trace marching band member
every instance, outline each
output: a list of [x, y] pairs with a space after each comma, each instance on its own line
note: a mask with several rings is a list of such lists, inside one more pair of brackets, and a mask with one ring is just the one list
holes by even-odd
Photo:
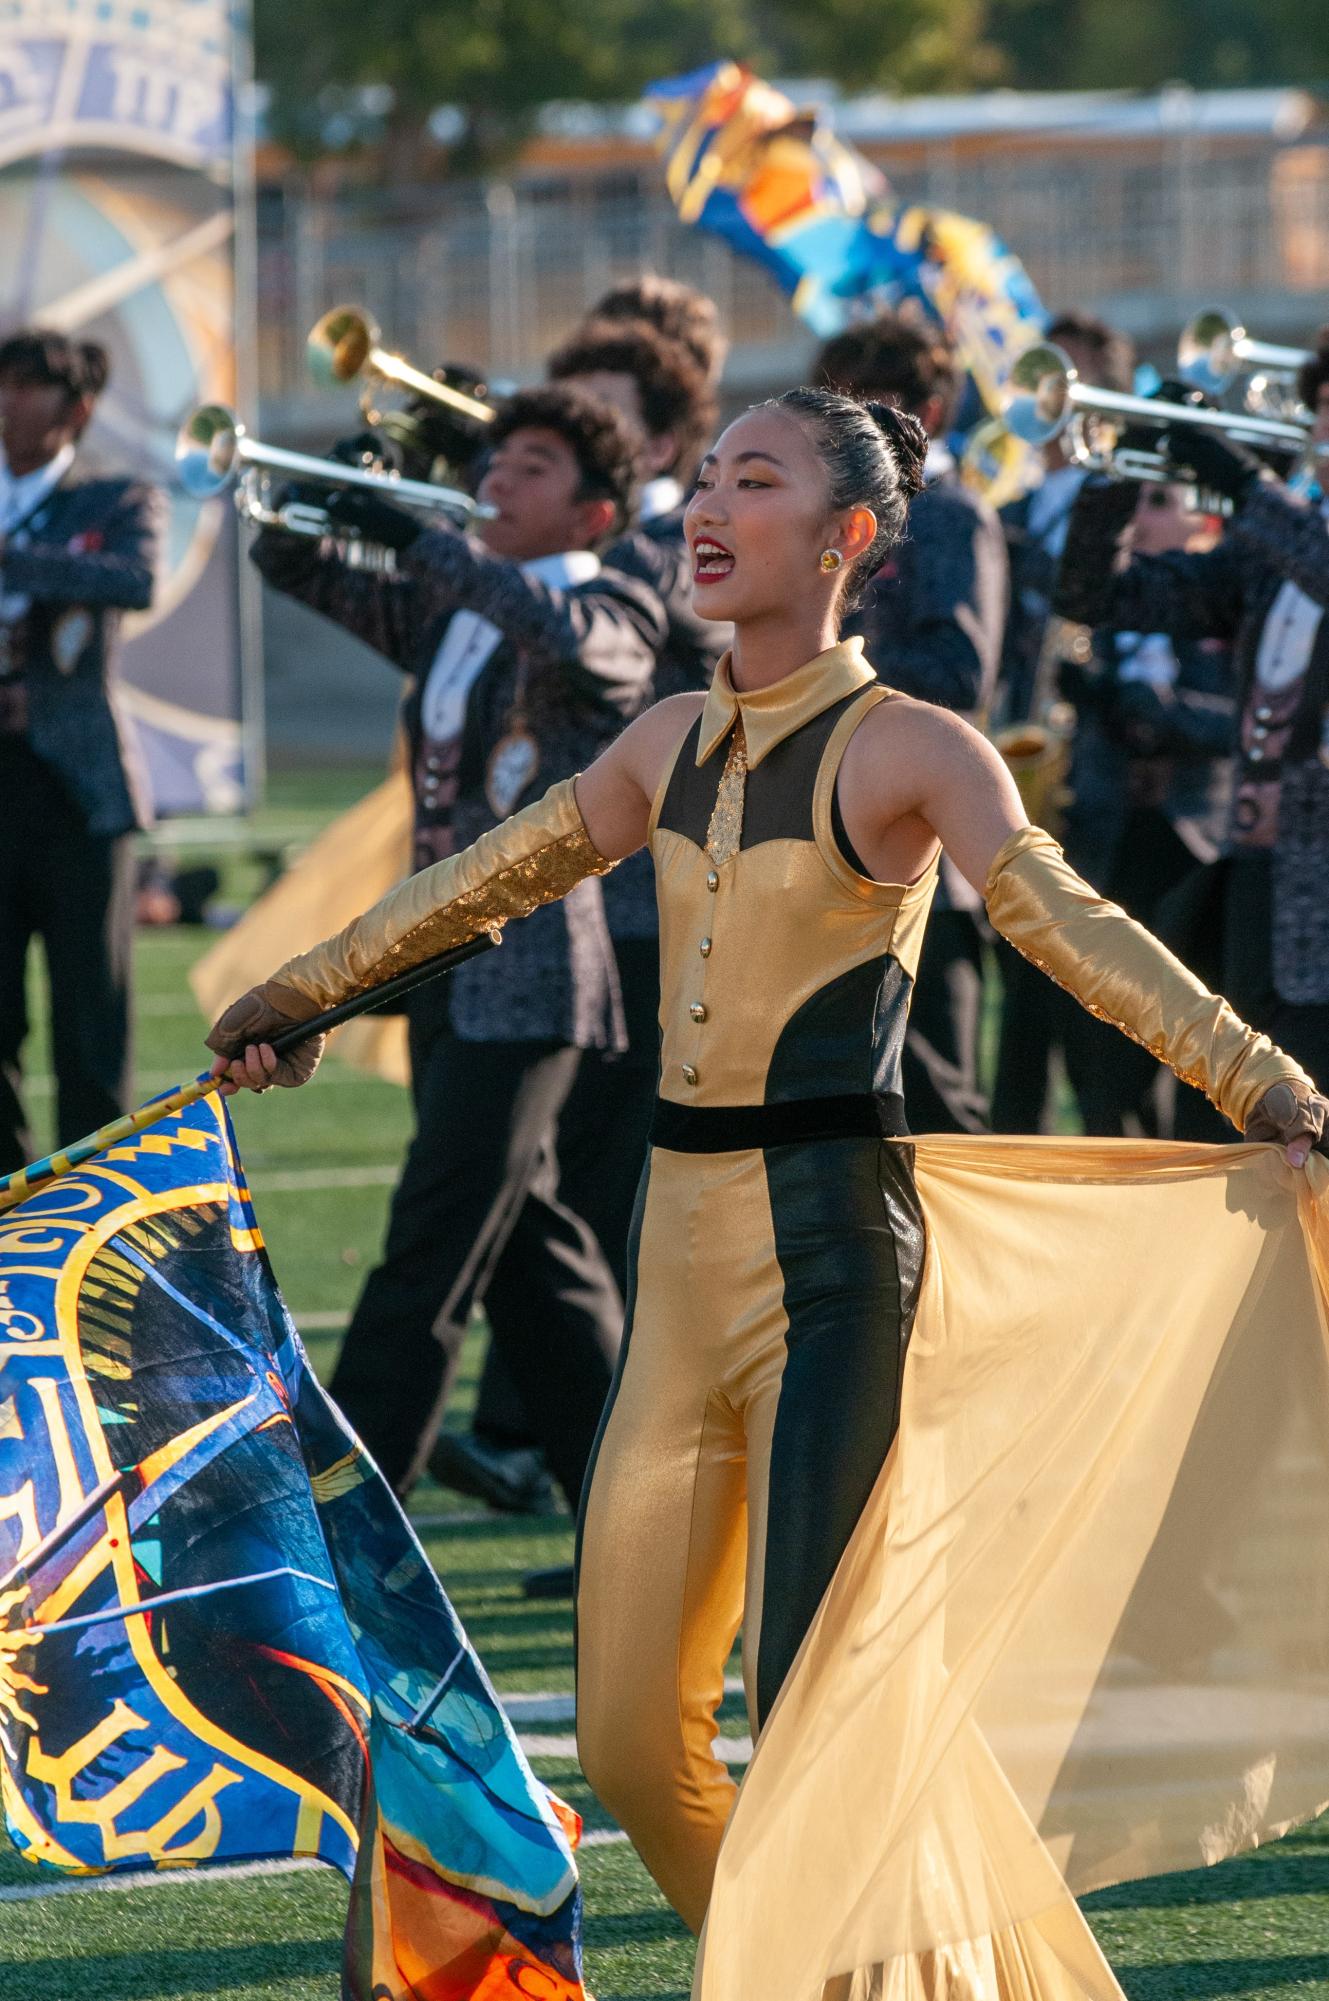
[[[393, 1198], [383, 1262], [369, 1277], [347, 1332], [330, 1389], [394, 1486], [405, 1493], [425, 1465], [453, 1378], [470, 1309], [505, 1254], [519, 1262], [527, 1311], [504, 1320], [500, 1349], [552, 1470], [575, 1509], [621, 1331], [622, 1301], [593, 1235], [558, 1199], [554, 1130], [585, 1048], [623, 1046], [622, 1006], [599, 882], [589, 882], [499, 950], [462, 968], [450, 983], [412, 996], [408, 1007], [417, 1129]], [[637, 445], [618, 413], [566, 386], [517, 392], [494, 423], [479, 499], [497, 510], [473, 535], [427, 530], [377, 496], [347, 491], [328, 505], [347, 526], [396, 551], [395, 572], [354, 568], [319, 545], [270, 531], [256, 539], [253, 558], [271, 583], [335, 620], [410, 676], [404, 710], [416, 793], [416, 866], [423, 869], [456, 852], [601, 749], [650, 700], [665, 614], [650, 588], [600, 560], [631, 519], [637, 472]]]
[[[747, 1963], [798, 1953], [803, 1992], [937, 1992], [937, 1981], [998, 1994], [1118, 1993], [1060, 1874], [1084, 1827], [1095, 1866], [1118, 1855], [1093, 1779], [1054, 1755], [1106, 1672], [1121, 1608], [1165, 1612], [1177, 1595], [1149, 1564], [1160, 1522], [1137, 1492], [1154, 1459], [1092, 1371], [1040, 1400], [1038, 1366], [1064, 1383], [1068, 1348], [1091, 1359], [1137, 1305], [1131, 1268], [1068, 1329], [1062, 1303], [1010, 1278], [994, 1291], [983, 1251], [983, 1202], [999, 1204], [1027, 1259], [1042, 1254], [1055, 1183], [1068, 1261], [1110, 1231], [1118, 1196], [1168, 1168], [1081, 1147], [1013, 1172], [1009, 1142], [903, 1141], [897, 1058], [942, 840], [985, 898], [993, 926], [1079, 999], [1197, 1080], [1248, 1135], [1286, 1148], [1266, 1161], [1264, 1223], [1215, 1199], [1204, 1211], [1209, 1236], [1170, 1245], [1168, 1349], [1184, 1314], [1193, 1366], [1249, 1323], [1248, 1293], [1207, 1284], [1218, 1264], [1266, 1245], [1292, 1306], [1263, 1325], [1263, 1346], [1323, 1344], [1295, 1183], [1329, 1111], [1307, 1074], [1072, 871], [1049, 836], [1029, 826], [1000, 755], [960, 719], [881, 686], [857, 639], [837, 639], [845, 601], [900, 540], [927, 444], [914, 418], [805, 388], [745, 414], [708, 453], [687, 518], [699, 589], [736, 638], [709, 691], [656, 704], [586, 770], [408, 883], [225, 1011], [208, 1039], [227, 1089], [304, 1082], [318, 1054], [277, 1059], [270, 1037], [499, 920], [539, 911], [647, 842], [656, 859], [662, 922], [661, 1093], [634, 1224], [631, 1318], [582, 1516], [578, 1584], [577, 1726], [582, 1769], [690, 1928], [709, 1919], [701, 1991], [736, 1996]], [[1202, 1692], [1235, 1824], [1253, 1841], [1272, 1817], [1248, 1786], [1266, 1728], [1257, 1684], [1240, 1677]], [[1214, 1786], [1195, 1794], [1194, 1756], [1158, 1757], [1156, 1730], [1132, 1741], [1129, 1801], [1113, 1757], [1111, 1803], [1148, 1827], [1158, 1811], [1214, 1841]], [[726, 1665], [739, 1627], [756, 1758], [741, 1796], [712, 1748]], [[987, 1745], [982, 1697], [1007, 1646], [1038, 1665], [996, 1692], [1048, 1836], [1046, 1849]], [[1112, 1597], [1076, 1542], [1076, 1501], [1113, 1453], [1109, 1505], [1091, 1492], [1097, 1555], [1113, 1545]], [[1281, 1566], [1223, 1637], [1243, 1662], [1277, 1602]], [[945, 1352], [967, 1310], [988, 1338], [973, 1374], [945, 1374]], [[1181, 1410], [1163, 1371], [1170, 1446], [1199, 1438], [1208, 1408], [1200, 1387]], [[833, 1777], [782, 1720], [789, 1702], [809, 1713], [809, 1676]], [[1012, 1500], [1007, 1509], [968, 1503], [978, 1441]], [[1291, 1781], [1297, 1812], [1314, 1811], [1319, 1764], [1303, 1731]], [[932, 1237], [923, 1190], [949, 1166], [965, 1188]], [[1057, 1460], [1055, 1540], [1026, 1491]], [[1296, 1550], [1275, 1540], [1276, 1563], [1301, 1576], [1320, 1520], [1313, 1510]], [[1148, 1341], [1129, 1352], [1131, 1382], [1161, 1374]], [[1211, 1446], [1202, 1473], [1219, 1493], [1226, 1468]], [[1263, 1524], [1240, 1551], [1258, 1570]], [[708, 1954], [723, 1954], [729, 1977], [707, 1980]], [[1286, 1395], [1265, 1409], [1275, 1430], [1289, 1415]], [[748, 1867], [725, 1871], [736, 1832]], [[1002, 1898], [1024, 1862], [1017, 1909]], [[1323, 1201], [1318, 1163], [1304, 1205]]]
[[79, 463], [79, 444], [110, 374], [105, 349], [49, 330], [12, 333], [0, 346], [0, 743], [7, 830], [0, 852], [0, 1172], [14, 1171], [32, 1156], [19, 1089], [21, 1050], [27, 1034], [26, 967], [30, 940], [42, 936], [49, 982], [58, 1144], [65, 1144], [112, 1121], [131, 1106], [131, 961], [135, 895], [135, 831], [151, 818], [145, 778], [126, 721], [117, 713], [115, 681], [124, 613], [145, 610], [152, 601], [161, 529], [161, 495], [141, 480], [93, 476]]
[[[649, 584], [665, 606], [669, 629], [655, 672], [654, 697], [707, 687], [728, 635], [694, 607], [690, 561], [682, 532], [684, 489], [714, 422], [714, 396], [691, 350], [645, 320], [591, 317], [548, 359], [548, 376], [601, 398], [620, 411], [641, 440], [644, 475], [638, 526], [606, 552], [608, 564]], [[658, 1062], [659, 946], [653, 875], [645, 852], [604, 880], [604, 902], [621, 982], [627, 1037], [626, 1051], [587, 1050], [559, 1122], [558, 1151], [563, 1199], [595, 1231], [622, 1293], [626, 1294], [627, 1247], [635, 1188], [646, 1151]], [[530, 1436], [495, 1349], [486, 1358], [471, 1432], [441, 1434], [429, 1467], [438, 1480], [501, 1507], [527, 1503]], [[491, 1326], [532, 1311], [518, 1260], [504, 1257], [497, 1267], [485, 1301]], [[528, 1593], [571, 1595], [572, 1571], [563, 1567], [527, 1578]]]
[[[1056, 587], [1056, 609], [1065, 617], [1118, 631], [1163, 632], [1176, 642], [1230, 641], [1241, 704], [1232, 823], [1221, 898], [1221, 983], [1244, 1012], [1317, 1076], [1329, 1076], [1329, 811], [1329, 538], [1325, 506], [1293, 496], [1248, 448], [1183, 424], [1167, 438], [1170, 457], [1194, 471], [1201, 486], [1226, 496], [1234, 512], [1224, 537], [1210, 551], [1133, 554], [1120, 569], [1113, 563], [1123, 516], [1134, 503], [1130, 485], [1094, 481], [1077, 502]], [[1329, 337], [1327, 330], [1299, 378], [1299, 391], [1313, 415], [1313, 443], [1329, 445]]]
[[666, 339], [685, 347], [713, 388], [721, 382], [729, 345], [722, 331], [717, 306], [708, 295], [683, 282], [648, 272], [612, 285], [589, 310], [588, 319], [623, 320], [651, 325]]
[[[999, 511], [1010, 551], [1011, 601], [1001, 672], [1000, 721], [1016, 724], [1030, 719], [1039, 724], [1055, 691], [1057, 632], [1050, 625], [1053, 587], [1075, 502], [1087, 474], [1068, 454], [1066, 441], [1058, 436], [1042, 448], [1043, 479], [1033, 491]], [[1015, 953], [999, 940], [995, 950], [1002, 983], [1001, 1025], [991, 1099], [991, 1120], [995, 1131], [1032, 1132], [1040, 1130], [1049, 1112], [1052, 1055], [1060, 1046], [1061, 1008], [1058, 995]], [[1051, 320], [1045, 337], [1064, 349], [1082, 382], [1123, 392], [1132, 389], [1135, 357], [1129, 337], [1092, 315], [1068, 311]]]

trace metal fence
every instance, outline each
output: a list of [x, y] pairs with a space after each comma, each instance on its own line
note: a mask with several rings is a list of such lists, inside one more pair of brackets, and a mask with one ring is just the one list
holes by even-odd
[[[679, 223], [655, 176], [633, 169], [599, 183], [546, 189], [472, 183], [327, 199], [292, 183], [264, 195], [259, 218], [260, 382], [272, 413], [294, 427], [321, 414], [304, 370], [304, 332], [330, 303], [366, 303], [382, 324], [387, 341], [426, 365], [445, 359], [472, 362], [495, 378], [535, 376], [544, 355], [612, 279], [647, 267], [694, 282], [716, 299], [733, 340], [730, 382], [739, 391], [779, 380], [809, 345], [770, 278], [717, 240]], [[1046, 153], [976, 160], [941, 142], [892, 181], [902, 199], [951, 207], [990, 222], [1024, 260], [1049, 307], [1099, 310], [1121, 323], [1146, 345], [1167, 346], [1183, 319], [1201, 303], [1230, 303], [1259, 331], [1304, 333], [1329, 314], [1329, 144], [1230, 144], [1186, 133], [1161, 148], [1049, 146]]]

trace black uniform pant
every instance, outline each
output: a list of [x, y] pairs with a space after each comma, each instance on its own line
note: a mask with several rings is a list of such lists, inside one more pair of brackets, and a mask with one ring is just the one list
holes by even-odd
[[1280, 997], [1275, 984], [1272, 924], [1272, 857], [1264, 852], [1235, 856], [1228, 862], [1223, 914], [1223, 992], [1239, 1014], [1303, 1066], [1322, 1090], [1329, 1090], [1329, 1003], [1291, 1003]]
[[570, 1503], [576, 1509], [621, 1335], [621, 1304], [615, 1284], [591, 1233], [558, 1201], [554, 1147], [555, 1124], [577, 1073], [580, 1051], [552, 1041], [469, 1043], [453, 1035], [437, 999], [429, 994], [411, 1012], [411, 1055], [417, 1126], [392, 1203], [383, 1260], [370, 1275], [350, 1324], [329, 1388], [393, 1487], [406, 1493], [425, 1463], [453, 1383], [471, 1306], [484, 1297], [504, 1255], [520, 1270], [532, 1310], [506, 1323], [497, 1339], [525, 1415]]
[[[1153, 1096], [1161, 1068], [1147, 1052], [1114, 1027], [1097, 1019], [1004, 941], [997, 942], [1003, 989], [1000, 1038], [992, 1109], [994, 1129], [1000, 1132], [1037, 1132], [1047, 1120], [1051, 1058], [1060, 1047], [1086, 1133], [1095, 1137], [1119, 1137], [1139, 1128], [1152, 1133], [1160, 1124]], [[1155, 928], [1164, 899], [1194, 876], [1199, 865], [1163, 813], [1143, 807], [1129, 815], [1105, 893], [1148, 927]], [[1231, 1129], [1200, 1091], [1177, 1081], [1170, 1118], [1175, 1137], [1214, 1143], [1231, 1136]], [[1193, 938], [1181, 956], [1194, 959], [1200, 977], [1217, 980], [1216, 939]]]
[[[622, 1296], [626, 1298], [628, 1243], [637, 1188], [646, 1156], [658, 1079], [659, 952], [657, 938], [615, 941], [629, 1045], [626, 1053], [583, 1052], [574, 1083], [559, 1118], [557, 1139], [558, 1193], [574, 1224], [588, 1224], [601, 1248]], [[541, 1304], [531, 1293], [520, 1259], [510, 1249], [502, 1256], [486, 1294], [486, 1310], [495, 1338], [485, 1362], [473, 1427], [495, 1442], [515, 1446], [536, 1442], [503, 1356], [518, 1321], [528, 1320]]]
[[41, 937], [50, 988], [52, 1059], [56, 1082], [56, 1145], [69, 1144], [120, 1116], [131, 1104], [130, 980], [133, 932], [135, 858], [133, 833], [109, 836], [88, 833], [85, 816], [55, 772], [20, 742], [0, 740], [0, 785], [6, 827], [0, 839], [0, 1173], [14, 1172], [35, 1156], [21, 1093], [21, 1052], [30, 1027], [26, 1002], [26, 966], [32, 939]]

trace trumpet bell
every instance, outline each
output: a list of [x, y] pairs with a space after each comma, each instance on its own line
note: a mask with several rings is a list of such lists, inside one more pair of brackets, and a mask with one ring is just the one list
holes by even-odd
[[1028, 348], [1017, 358], [1011, 370], [1003, 401], [1003, 415], [1007, 428], [1028, 446], [1041, 447], [1060, 434], [1071, 418], [1074, 402], [1072, 391], [1078, 377], [1068, 355], [1052, 342], [1039, 342]]
[[960, 476], [964, 485], [999, 509], [1021, 498], [1040, 484], [1043, 476], [1042, 465], [1034, 449], [1012, 434], [1001, 419], [993, 417], [979, 424], [966, 440], [960, 460]]
[[1180, 374], [1187, 383], [1211, 396], [1219, 396], [1230, 386], [1239, 372], [1239, 343], [1245, 339], [1245, 328], [1222, 308], [1208, 308], [1194, 315], [1184, 328], [1178, 342], [1177, 359]]
[[199, 407], [186, 422], [178, 436], [175, 458], [178, 479], [183, 489], [195, 499], [209, 499], [224, 491], [237, 475], [240, 459], [240, 442], [244, 434], [243, 427], [233, 412], [223, 405], [213, 404]]
[[380, 341], [380, 331], [369, 316], [354, 306], [342, 305], [333, 308], [320, 318], [307, 336], [307, 359], [311, 374], [322, 387], [329, 388], [352, 381], [364, 370]]

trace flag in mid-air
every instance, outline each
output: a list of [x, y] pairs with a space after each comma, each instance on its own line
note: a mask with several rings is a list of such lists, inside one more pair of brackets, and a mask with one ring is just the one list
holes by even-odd
[[264, 1252], [225, 1107], [210, 1095], [64, 1173], [0, 1216], [0, 1770], [8, 1832], [28, 1859], [69, 1872], [160, 1868], [264, 1857], [312, 1856], [342, 1869], [353, 1882], [342, 1978], [346, 2001], [455, 2001], [538, 1995], [542, 2001], [580, 2001], [580, 1902], [573, 1852], [579, 1823], [530, 1772], [489, 1682], [395, 1498], [313, 1376]]
[[650, 86], [646, 101], [657, 117], [669, 191], [683, 220], [714, 231], [771, 272], [801, 317], [823, 338], [861, 316], [910, 306], [946, 330], [989, 411], [1000, 411], [1002, 387], [1014, 359], [1041, 335], [1046, 316], [1024, 266], [985, 224], [953, 212], [899, 202], [874, 166], [836, 136], [815, 112], [807, 112], [737, 63], [725, 62]]

